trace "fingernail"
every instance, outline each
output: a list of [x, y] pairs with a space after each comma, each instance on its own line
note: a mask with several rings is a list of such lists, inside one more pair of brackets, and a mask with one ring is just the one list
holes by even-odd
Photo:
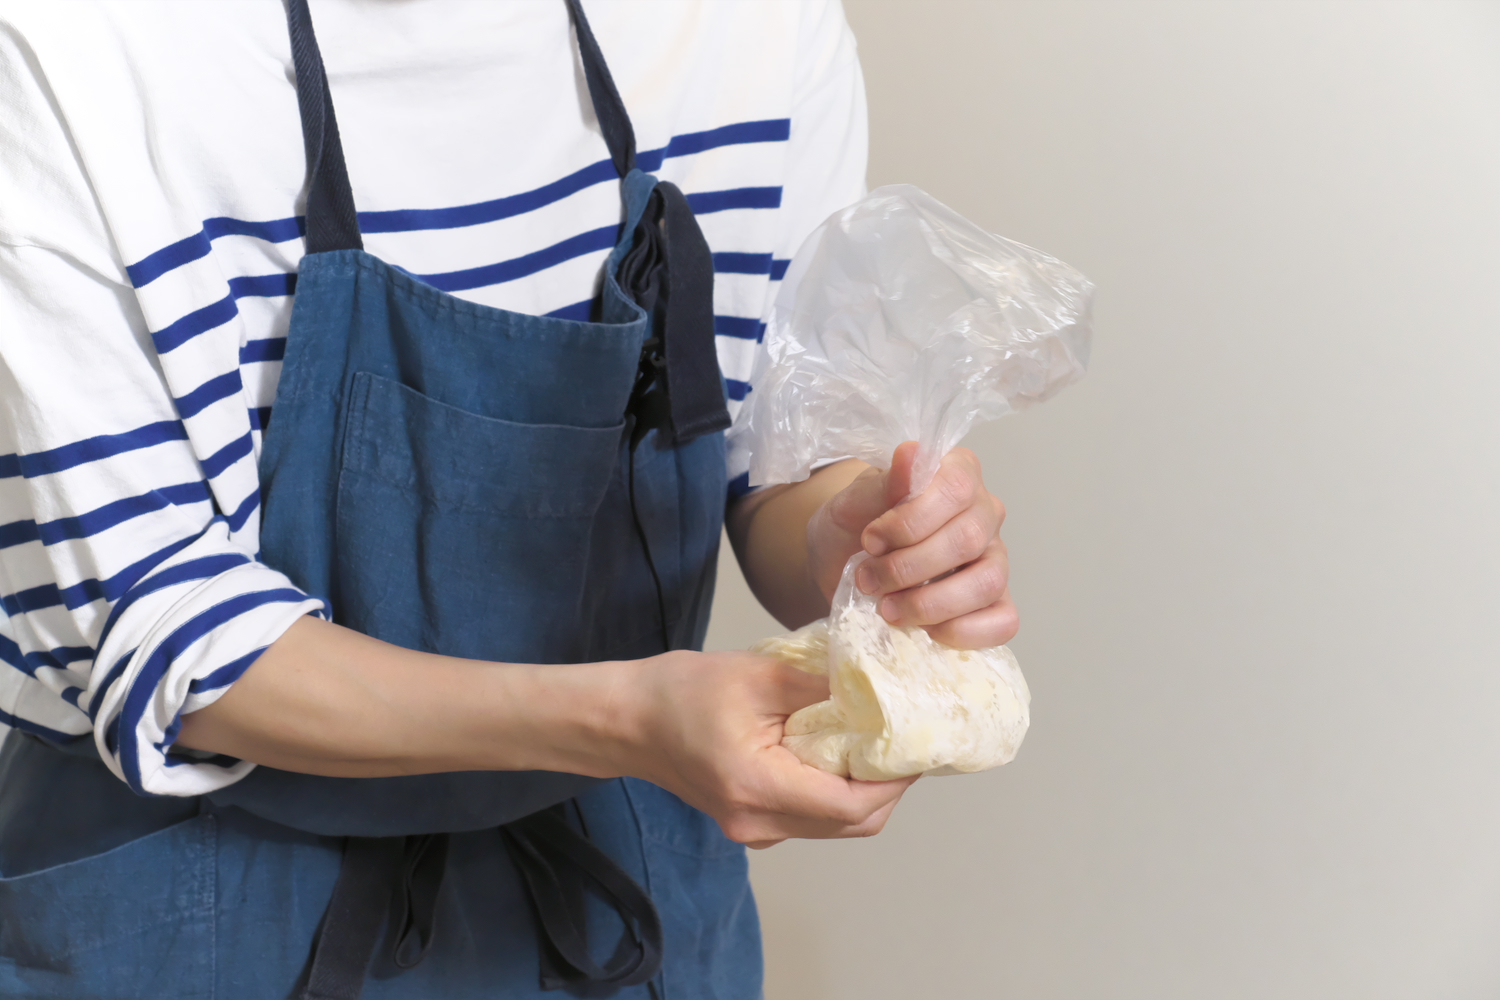
[[886, 598], [879, 603], [879, 611], [881, 616], [889, 622], [894, 623], [898, 616], [895, 601], [891, 598]]
[[883, 540], [876, 536], [866, 533], [862, 540], [863, 546], [866, 552], [873, 556], [879, 556], [884, 554], [887, 547]]
[[866, 594], [873, 594], [877, 589], [877, 583], [874, 571], [867, 566], [861, 566], [856, 573], [856, 582], [860, 590]]

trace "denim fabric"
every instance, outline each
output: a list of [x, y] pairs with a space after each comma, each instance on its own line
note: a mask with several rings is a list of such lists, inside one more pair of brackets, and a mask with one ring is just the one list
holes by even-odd
[[[662, 583], [672, 646], [700, 648], [706, 631], [726, 489], [722, 436], [715, 433], [674, 448], [649, 432], [631, 456], [624, 413], [650, 320], [622, 294], [613, 276], [655, 180], [637, 170], [624, 179], [625, 234], [607, 264], [597, 323], [528, 316], [463, 302], [355, 249], [312, 254], [301, 265], [283, 373], [262, 457], [263, 560], [331, 603], [334, 621], [398, 645], [451, 655], [513, 662], [562, 663], [653, 655], [663, 650], [656, 592], [629, 506], [628, 473], [633, 459], [638, 512]], [[326, 779], [259, 768], [237, 785], [174, 812], [148, 800], [110, 801], [115, 823], [148, 832], [122, 843], [100, 838], [98, 818], [74, 823], [67, 807], [39, 830], [0, 787], [0, 860], [16, 857], [15, 870], [0, 869], [0, 997], [266, 1000], [295, 990], [340, 866], [341, 836], [454, 831], [431, 952], [418, 968], [400, 972], [381, 948], [364, 989], [365, 998], [534, 998], [539, 989], [536, 938], [528, 903], [495, 826], [572, 797], [590, 836], [651, 893], [664, 921], [665, 961], [656, 989], [665, 1000], [751, 1000], [761, 995], [760, 937], [743, 848], [727, 840], [713, 821], [662, 789], [633, 779], [603, 782], [571, 775], [479, 772], [386, 779]], [[59, 804], [87, 795], [102, 766], [45, 749], [16, 756], [14, 733], [0, 754], [0, 766], [51, 787]], [[604, 960], [621, 937], [619, 918], [601, 904], [591, 910], [591, 942]], [[587, 995], [645, 998], [641, 987]], [[27, 834], [7, 853], [6, 828]]]

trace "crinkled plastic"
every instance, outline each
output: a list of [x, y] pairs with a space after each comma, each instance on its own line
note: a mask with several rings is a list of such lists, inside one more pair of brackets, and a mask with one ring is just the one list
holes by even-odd
[[920, 444], [913, 480], [914, 494], [927, 486], [941, 459], [975, 425], [1045, 399], [1083, 375], [1089, 356], [1092, 284], [1071, 266], [1032, 248], [988, 233], [912, 185], [894, 185], [880, 188], [826, 220], [802, 245], [785, 274], [752, 376], [750, 391], [729, 436], [749, 453], [751, 485], [801, 481], [820, 462], [851, 455], [884, 469], [897, 445], [912, 439]]
[[[897, 185], [879, 189], [828, 219], [800, 248], [786, 274], [731, 438], [749, 453], [751, 486], [800, 481], [820, 462], [850, 455], [885, 469], [899, 443], [914, 439], [920, 445], [911, 480], [914, 496], [929, 485], [941, 459], [974, 425], [1043, 400], [1083, 375], [1089, 356], [1092, 284], [1075, 269], [1039, 251], [985, 232], [913, 186]], [[1030, 696], [1015, 658], [1005, 646], [967, 652], [946, 647], [919, 628], [893, 627], [879, 615], [877, 601], [853, 585], [854, 569], [868, 556], [859, 552], [847, 563], [828, 618], [751, 647], [814, 673], [828, 673], [832, 698], [790, 716], [782, 743], [804, 762], [837, 774], [867, 779], [980, 771], [1012, 760], [1028, 728]]]
[[750, 650], [772, 655], [805, 671], [829, 676], [831, 699], [797, 711], [787, 720], [783, 744], [805, 762], [828, 772], [863, 780], [882, 780], [922, 773], [938, 775], [975, 772], [1012, 761], [1029, 726], [1030, 693], [1014, 656], [1006, 646], [977, 650], [957, 650], [939, 643], [918, 627], [892, 627], [878, 614], [876, 598], [860, 592], [853, 582], [854, 571], [867, 556], [858, 552], [845, 567], [830, 615], [787, 635], [760, 640]]

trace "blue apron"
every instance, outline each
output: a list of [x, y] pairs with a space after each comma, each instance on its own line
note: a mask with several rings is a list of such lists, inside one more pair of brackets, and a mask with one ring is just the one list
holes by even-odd
[[[437, 290], [362, 251], [331, 103], [305, 0], [291, 0], [289, 22], [310, 171], [307, 236], [274, 416], [262, 449], [263, 560], [330, 602], [336, 622], [405, 647], [492, 661], [559, 663], [646, 657], [670, 648], [702, 648], [725, 498], [723, 390], [713, 353], [707, 250], [679, 191], [634, 168], [632, 129], [577, 0], [569, 0], [594, 109], [622, 179], [623, 223], [591, 322], [529, 316], [469, 303]], [[258, 768], [238, 784], [202, 799], [136, 797], [91, 755], [12, 732], [0, 750], [0, 996], [64, 998], [527, 998], [547, 996], [750, 1000], [761, 995], [760, 939], [744, 851], [703, 814], [651, 783], [535, 772], [478, 772], [381, 779], [331, 779]]]

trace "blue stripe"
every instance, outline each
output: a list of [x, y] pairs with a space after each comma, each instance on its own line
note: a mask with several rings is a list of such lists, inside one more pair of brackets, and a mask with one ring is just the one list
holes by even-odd
[[136, 517], [172, 506], [209, 501], [211, 496], [207, 483], [199, 481], [160, 488], [140, 495], [115, 501], [79, 515], [58, 519], [38, 525], [32, 521], [17, 521], [0, 527], [0, 548], [19, 543], [10, 539], [18, 536], [20, 541], [40, 540], [46, 546], [66, 540], [85, 538]]
[[[612, 248], [618, 236], [617, 225], [596, 229], [527, 255], [490, 265], [417, 277], [442, 290], [452, 292], [493, 285], [524, 277], [588, 253]], [[201, 334], [223, 325], [238, 315], [237, 299], [248, 296], [282, 296], [294, 294], [296, 279], [295, 273], [229, 278], [230, 293], [222, 299], [185, 316], [152, 335], [159, 353], [165, 354]], [[778, 208], [781, 201], [781, 187], [749, 187], [720, 191], [701, 192], [686, 195], [690, 207], [698, 215], [734, 209]], [[770, 273], [771, 255], [728, 253], [715, 255], [717, 271], [759, 274]], [[449, 228], [474, 224], [485, 219], [414, 225], [409, 220], [402, 222], [387, 220], [372, 229], [361, 224], [364, 233]], [[484, 206], [464, 206], [456, 209], [404, 210], [360, 215], [405, 216], [469, 212]], [[720, 256], [727, 260], [723, 267], [717, 266]], [[527, 207], [508, 214], [532, 210]], [[608, 161], [600, 162], [612, 171]]]
[[297, 274], [278, 273], [267, 275], [234, 277], [228, 280], [229, 294], [212, 304], [190, 313], [151, 335], [159, 353], [163, 354], [175, 349], [195, 337], [225, 324], [238, 315], [237, 299], [248, 297], [288, 296], [295, 293]]
[[589, 165], [565, 177], [534, 190], [470, 205], [432, 209], [408, 209], [358, 213], [359, 229], [365, 234], [460, 228], [517, 216], [549, 205], [591, 186], [616, 179], [618, 175], [611, 161], [606, 159]]
[[[137, 646], [119, 657], [100, 682], [95, 689], [97, 693], [95, 698], [87, 710], [91, 723], [97, 720], [99, 704], [99, 696], [109, 690], [119, 679], [123, 674], [126, 667], [137, 651]], [[107, 735], [107, 744], [113, 750], [113, 738]]]
[[288, 241], [301, 235], [305, 224], [301, 216], [262, 222], [239, 220], [227, 217], [217, 217], [206, 220], [200, 232], [176, 242], [149, 255], [126, 269], [133, 286], [139, 288], [168, 272], [210, 253], [212, 240], [229, 235], [246, 235], [276, 243]]
[[71, 734], [58, 731], [4, 711], [0, 709], [0, 723], [7, 726], [45, 738], [52, 742], [60, 744], [72, 743], [85, 734]]
[[0, 525], [0, 548], [6, 548], [36, 540], [40, 537], [38, 526], [34, 520], [26, 519]]
[[[410, 209], [357, 213], [362, 233], [402, 232], [466, 227], [521, 215], [549, 205], [591, 186], [616, 180], [618, 176], [610, 160], [600, 160], [561, 179], [528, 192], [474, 204], [440, 209]], [[664, 159], [692, 154], [723, 146], [788, 140], [790, 129], [789, 118], [741, 123], [674, 137], [665, 148], [637, 153], [637, 166], [648, 172], [659, 169]]]
[[278, 273], [269, 275], [233, 277], [229, 279], [228, 283], [232, 297], [237, 300], [246, 297], [272, 297], [293, 295], [295, 291], [297, 275], [293, 273]]
[[782, 191], [781, 186], [769, 187], [753, 187], [687, 194], [686, 199], [695, 216], [733, 209], [772, 209], [780, 207]]
[[127, 266], [127, 273], [134, 287], [139, 288], [149, 283], [162, 274], [207, 255], [211, 249], [210, 239], [203, 229], [199, 232], [152, 253], [135, 264]]
[[248, 341], [241, 347], [239, 357], [240, 364], [283, 360], [286, 348], [287, 338], [283, 336]]
[[181, 721], [180, 715], [171, 728], [166, 740], [152, 745], [164, 755], [164, 765], [168, 768], [187, 765], [208, 765], [227, 769], [242, 762], [241, 759], [222, 754], [216, 754], [210, 757], [191, 756], [171, 751], [167, 749], [176, 741]]
[[772, 259], [770, 270], [770, 276], [773, 281], [779, 281], [783, 279], [791, 261], [790, 259]]
[[247, 431], [243, 436], [230, 443], [202, 462], [202, 467], [207, 479], [213, 479], [221, 473], [233, 463], [251, 452], [252, 442], [250, 432]]
[[421, 280], [441, 290], [450, 292], [487, 286], [519, 279], [566, 261], [594, 252], [608, 250], [614, 246], [619, 226], [612, 225], [592, 230], [535, 252], [514, 259], [480, 267], [444, 273], [416, 276]]
[[755, 275], [770, 274], [772, 263], [772, 254], [766, 253], [721, 252], [712, 254], [715, 273], [738, 273]]
[[[111, 610], [100, 635], [99, 646], [104, 646], [113, 629], [122, 615], [142, 597], [180, 583], [210, 578], [250, 562], [250, 557], [239, 553], [221, 553], [197, 558], [163, 570], [142, 581], [119, 599]], [[116, 681], [131, 653], [117, 663], [97, 690], [103, 691]]]
[[66, 669], [69, 663], [90, 660], [95, 656], [95, 650], [91, 647], [60, 647], [53, 649], [23, 653], [19, 645], [7, 636], [0, 636], [0, 660], [30, 676], [34, 676], [37, 669], [45, 667], [60, 669]]
[[121, 714], [112, 724], [118, 735], [118, 751], [122, 768], [128, 783], [138, 794], [147, 794], [142, 784], [138, 757], [137, 728], [161, 680], [177, 657], [215, 629], [244, 614], [271, 603], [301, 603], [307, 596], [291, 587], [238, 595], [200, 613], [179, 627], [152, 651], [126, 694]]
[[144, 575], [157, 565], [195, 540], [190, 537], [175, 542], [130, 565], [106, 580], [86, 579], [66, 588], [59, 588], [53, 582], [0, 597], [0, 606], [11, 616], [60, 605], [72, 610], [99, 599], [112, 601], [124, 594]]
[[[617, 177], [610, 160], [600, 160], [563, 178], [531, 191], [470, 205], [436, 209], [413, 209], [358, 213], [360, 229], [367, 234], [453, 228], [499, 220], [541, 208], [595, 184], [614, 181]], [[212, 240], [228, 235], [246, 235], [277, 243], [299, 238], [306, 226], [302, 216], [259, 222], [220, 217], [205, 220], [201, 231], [151, 254], [126, 269], [132, 283], [137, 289], [174, 269], [209, 254]], [[709, 130], [676, 136], [662, 149], [643, 151], [636, 156], [639, 167], [647, 172], [659, 169], [665, 158], [689, 155], [724, 146], [786, 141], [790, 133], [790, 119], [773, 119], [736, 123]]]
[[[705, 131], [677, 136], [670, 140], [665, 153], [668, 158], [693, 154], [723, 146], [769, 142], [788, 141], [790, 134], [791, 119], [783, 118], [737, 123]], [[656, 170], [659, 164], [648, 167], [643, 164], [641, 169]], [[650, 154], [640, 154], [637, 161], [642, 161]]]
[[234, 295], [230, 293], [216, 302], [187, 314], [161, 330], [153, 333], [152, 338], [159, 354], [168, 353], [199, 334], [227, 323], [238, 314]]
[[305, 232], [305, 219], [299, 216], [267, 221], [248, 221], [225, 217], [217, 217], [206, 220], [204, 224], [204, 232], [210, 240], [230, 235], [241, 235], [254, 237], [273, 243], [285, 242], [300, 237]]
[[258, 508], [260, 500], [260, 492], [257, 488], [227, 517], [227, 521], [232, 531], [237, 531], [241, 530], [250, 516]]
[[118, 753], [118, 740], [120, 728], [120, 715], [116, 714], [105, 729], [104, 742], [106, 751], [112, 755]]
[[174, 399], [181, 419], [188, 419], [214, 403], [238, 393], [242, 387], [240, 372], [236, 369], [212, 379], [183, 396]]
[[744, 496], [749, 493], [751, 489], [748, 483], [748, 472], [744, 472], [731, 479], [729, 483], [728, 492], [731, 499], [737, 499]]
[[593, 300], [587, 300], [566, 306], [544, 314], [548, 317], [561, 318], [583, 322], [588, 322], [592, 316]]
[[725, 378], [726, 391], [729, 398], [732, 400], [742, 401], [750, 390], [750, 383], [733, 379]]
[[206, 675], [190, 682], [189, 687], [190, 693], [195, 694], [224, 687], [236, 681], [269, 647], [259, 648], [220, 667]]
[[0, 456], [0, 478], [19, 476], [30, 478], [61, 471], [89, 462], [169, 441], [187, 439], [187, 432], [179, 420], [157, 422], [119, 434], [96, 436], [48, 450], [29, 454]]
[[716, 315], [714, 318], [716, 334], [740, 339], [759, 340], [764, 326], [760, 320], [752, 318]]
[[[497, 284], [528, 276], [569, 259], [614, 246], [619, 228], [612, 226], [596, 229], [519, 258], [480, 267], [417, 277], [440, 289], [451, 292]], [[296, 274], [274, 274], [229, 278], [230, 293], [217, 302], [190, 313], [151, 335], [159, 353], [165, 354], [201, 334], [223, 325], [238, 315], [237, 299], [248, 296], [282, 296], [295, 294]], [[722, 191], [699, 192], [686, 196], [691, 209], [698, 215], [734, 209], [778, 208], [781, 201], [781, 187], [749, 187]], [[759, 274], [771, 273], [770, 255], [725, 253], [715, 255], [717, 271]], [[471, 220], [442, 225], [413, 225], [389, 223], [387, 229], [361, 227], [367, 232], [447, 228], [475, 224]], [[461, 209], [399, 210], [374, 215], [465, 212], [476, 206], [466, 206]], [[723, 267], [717, 266], [719, 256], [731, 261]]]
[[248, 412], [249, 420], [252, 430], [266, 431], [271, 415], [272, 407], [268, 407], [251, 408]]

